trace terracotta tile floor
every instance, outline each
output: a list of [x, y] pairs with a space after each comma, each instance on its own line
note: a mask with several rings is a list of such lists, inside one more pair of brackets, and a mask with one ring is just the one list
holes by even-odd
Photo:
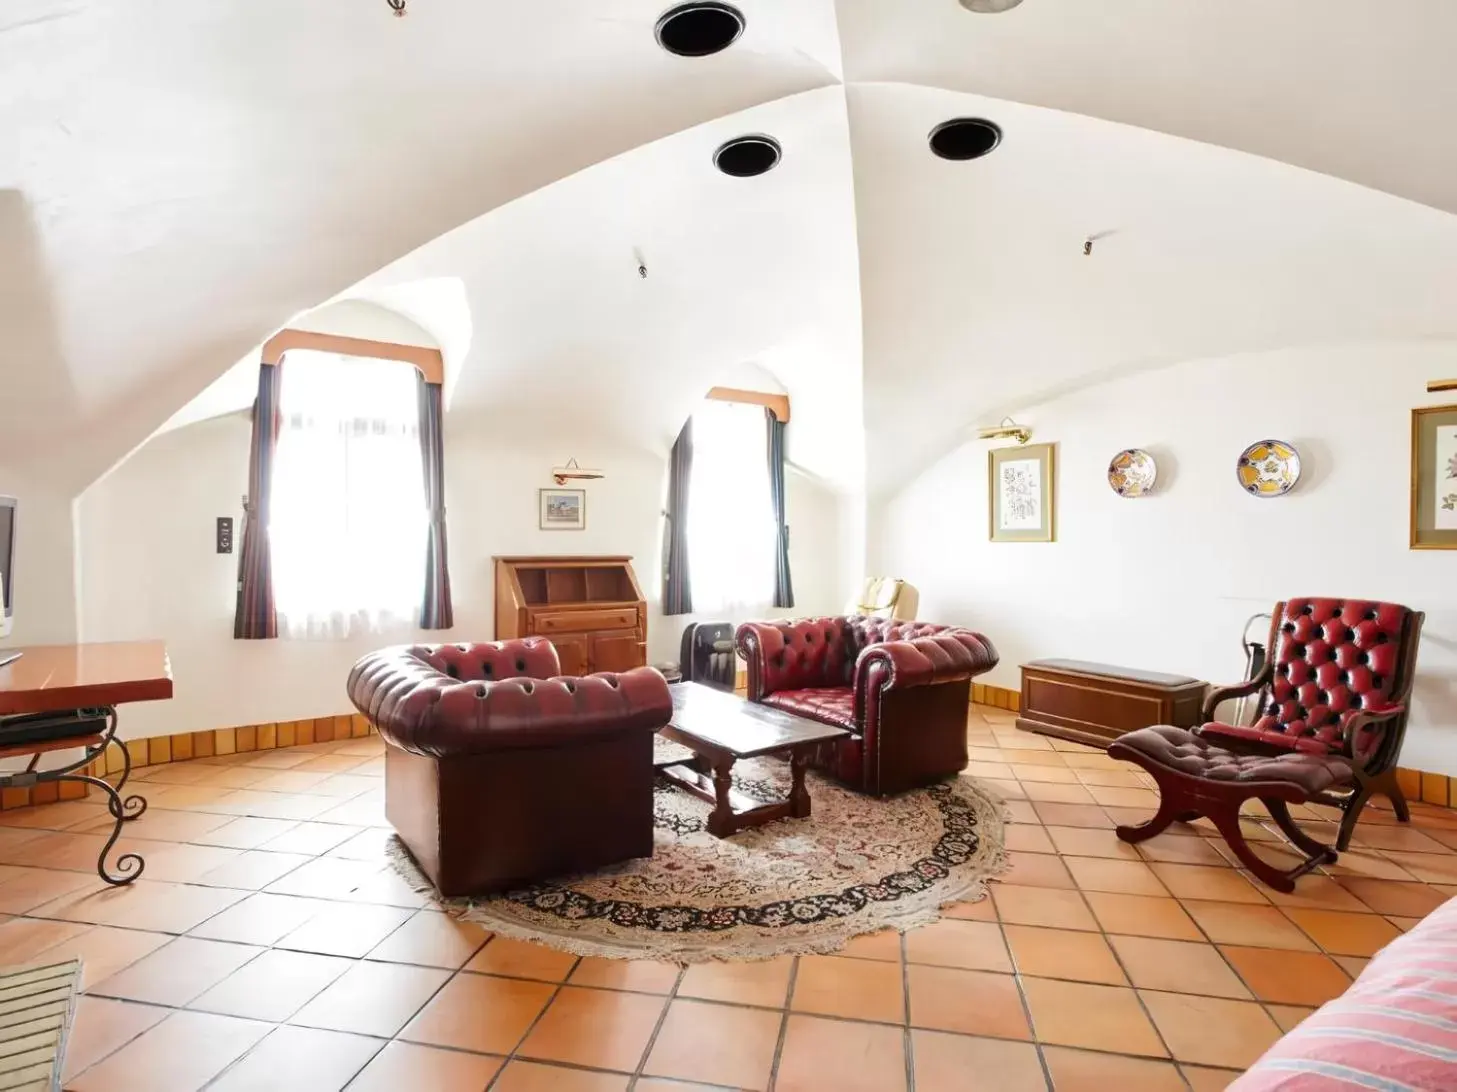
[[[1135, 849], [1112, 836], [1115, 822], [1140, 820], [1152, 802], [1144, 776], [1094, 750], [1017, 732], [1006, 712], [976, 707], [970, 714], [971, 772], [1009, 799], [1012, 867], [987, 900], [950, 907], [944, 921], [902, 937], [890, 932], [858, 939], [838, 955], [690, 967], [583, 959], [497, 937], [449, 917], [399, 882], [385, 861], [381, 742], [376, 737], [142, 769], [135, 780], [151, 804], [120, 844], [146, 855], [147, 874], [129, 889], [107, 890], [91, 872], [103, 806], [82, 801], [0, 814], [0, 962], [83, 956], [88, 972], [68, 1060], [67, 1088], [79, 1092], [190, 1092], [196, 1088], [374, 1092], [412, 1087], [440, 1092], [665, 1092], [712, 1088], [889, 1092], [1220, 1089], [1279, 1035], [1344, 987], [1372, 954], [1457, 890], [1457, 812], [1416, 804], [1411, 826], [1398, 826], [1388, 811], [1367, 812], [1352, 851], [1284, 897], [1248, 880], [1206, 826], [1183, 826]], [[1331, 841], [1330, 816], [1305, 808], [1298, 817]], [[1250, 828], [1274, 852], [1267, 830]]]

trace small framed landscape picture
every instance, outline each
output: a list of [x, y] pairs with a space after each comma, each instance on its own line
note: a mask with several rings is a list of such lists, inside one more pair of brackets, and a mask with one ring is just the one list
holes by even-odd
[[1413, 409], [1412, 414], [1411, 543], [1413, 549], [1457, 549], [1457, 405]]
[[540, 530], [581, 530], [585, 528], [585, 489], [541, 488], [539, 492]]
[[1054, 542], [1055, 526], [1054, 444], [1036, 444], [994, 449], [989, 452], [989, 500], [990, 540], [996, 542]]

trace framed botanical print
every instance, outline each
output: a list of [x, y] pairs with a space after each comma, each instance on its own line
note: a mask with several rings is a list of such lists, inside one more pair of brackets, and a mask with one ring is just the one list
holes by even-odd
[[1415, 549], [1457, 549], [1457, 405], [1415, 408], [1412, 413], [1411, 546]]
[[989, 538], [995, 542], [1052, 542], [1055, 536], [1055, 473], [1053, 444], [1033, 444], [1022, 446], [994, 449], [989, 452]]
[[540, 530], [581, 530], [585, 528], [585, 489], [574, 489], [541, 488], [539, 492]]

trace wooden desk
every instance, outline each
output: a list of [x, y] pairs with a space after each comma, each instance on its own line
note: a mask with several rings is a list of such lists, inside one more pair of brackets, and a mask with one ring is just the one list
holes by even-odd
[[137, 701], [168, 699], [173, 696], [173, 683], [169, 659], [163, 641], [147, 641], [23, 647], [0, 650], [6, 652], [23, 652], [22, 658], [0, 668], [0, 715], [35, 713], [90, 707], [102, 707]]
[[[0, 788], [28, 788], [44, 782], [81, 781], [104, 792], [115, 825], [99, 854], [97, 870], [102, 879], [113, 886], [129, 883], [142, 873], [144, 862], [135, 852], [120, 855], [113, 874], [105, 860], [120, 835], [123, 822], [139, 817], [147, 808], [143, 797], [120, 795], [130, 773], [130, 754], [123, 748], [124, 767], [115, 786], [85, 769], [103, 755], [115, 738], [117, 727], [116, 705], [136, 701], [168, 699], [174, 690], [165, 644], [156, 641], [22, 647], [5, 651], [21, 651], [22, 657], [0, 668], [0, 717], [5, 717], [0, 758], [29, 755], [30, 761], [24, 770], [0, 771]], [[37, 769], [42, 753], [83, 749], [84, 755], [50, 771]]]

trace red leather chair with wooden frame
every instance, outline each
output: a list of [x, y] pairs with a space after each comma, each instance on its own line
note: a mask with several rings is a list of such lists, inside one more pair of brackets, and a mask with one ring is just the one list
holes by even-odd
[[[1294, 877], [1335, 859], [1335, 853], [1292, 823], [1288, 803], [1321, 803], [1342, 809], [1335, 850], [1346, 851], [1364, 806], [1377, 793], [1388, 796], [1398, 821], [1409, 822], [1409, 810], [1395, 775], [1407, 719], [1424, 613], [1390, 602], [1305, 597], [1278, 603], [1273, 611], [1266, 663], [1250, 681], [1212, 690], [1205, 699], [1203, 724], [1191, 733], [1164, 725], [1126, 734], [1109, 746], [1109, 755], [1143, 765], [1160, 785], [1161, 802], [1158, 814], [1144, 826], [1119, 828], [1119, 836], [1132, 843], [1152, 837], [1176, 820], [1208, 815], [1250, 871], [1277, 889], [1292, 890]], [[1283, 833], [1308, 857], [1299, 866], [1283, 872], [1261, 861], [1249, 848], [1237, 820], [1240, 802], [1260, 798]], [[1233, 725], [1213, 719], [1221, 701], [1257, 694], [1259, 715], [1253, 725]]]

